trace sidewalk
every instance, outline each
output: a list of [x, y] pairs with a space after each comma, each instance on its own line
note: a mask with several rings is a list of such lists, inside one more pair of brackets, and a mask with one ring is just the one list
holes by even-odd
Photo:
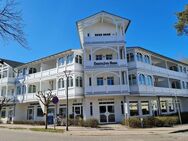
[[[87, 136], [108, 136], [119, 135], [123, 135], [127, 134], [132, 135], [141, 134], [139, 135], [157, 134], [168, 134], [175, 131], [182, 130], [188, 130], [188, 124], [182, 125], [178, 125], [174, 127], [168, 127], [150, 128], [139, 128], [141, 129], [135, 128], [128, 128], [122, 125], [118, 124], [112, 124], [108, 125], [100, 125], [100, 127], [99, 128], [95, 128], [79, 127], [69, 126], [69, 130], [67, 133], [65, 130], [64, 135]], [[25, 125], [19, 124], [0, 124], [0, 128], [6, 127], [7, 128], [23, 128], [27, 129], [32, 128], [44, 128], [44, 126]], [[65, 126], [58, 126], [55, 128], [60, 129], [65, 129]], [[48, 127], [50, 128], [54, 128], [53, 125], [49, 125]]]

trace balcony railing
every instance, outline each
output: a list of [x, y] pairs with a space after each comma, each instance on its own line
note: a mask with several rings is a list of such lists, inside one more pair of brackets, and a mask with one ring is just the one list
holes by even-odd
[[99, 60], [89, 61], [85, 61], [85, 67], [93, 67], [91, 66], [100, 67], [108, 67], [113, 66], [111, 67], [116, 66], [125, 66], [126, 64], [126, 60], [122, 59], [116, 59], [112, 60]]
[[0, 79], [0, 83], [14, 83], [15, 79], [16, 78], [10, 77], [4, 77], [6, 78], [2, 78]]
[[92, 43], [107, 43], [120, 42], [124, 42], [125, 41], [124, 36], [96, 36], [92, 37], [84, 37], [84, 43], [86, 44], [89, 43], [87, 44]]
[[99, 94], [97, 93], [105, 94], [109, 94], [107, 93], [111, 94], [115, 93], [116, 95], [116, 93], [121, 94], [126, 94], [123, 92], [127, 92], [129, 91], [128, 89], [128, 85], [104, 85], [102, 86], [89, 86], [85, 88], [85, 93], [88, 94]]
[[169, 88], [161, 87], [157, 87], [149, 86], [142, 85], [138, 86], [139, 89], [138, 90], [140, 93], [152, 95], [157, 96], [177, 96], [175, 95], [180, 96], [184, 96], [188, 97], [188, 89], [179, 89]]
[[155, 75], [160, 74], [164, 74], [165, 75], [179, 77], [183, 78], [187, 78], [188, 76], [186, 73], [179, 72], [175, 71], [160, 67], [145, 63], [140, 62], [136, 62], [137, 69], [138, 68], [146, 69], [155, 73], [153, 74]]

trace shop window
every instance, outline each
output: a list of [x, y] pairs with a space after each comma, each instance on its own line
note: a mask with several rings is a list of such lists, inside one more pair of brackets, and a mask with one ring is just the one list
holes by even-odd
[[167, 112], [167, 101], [161, 101], [160, 103], [161, 109], [162, 114], [163, 113]]
[[43, 113], [42, 109], [39, 107], [37, 109], [37, 117], [43, 117], [44, 114]]
[[149, 106], [149, 101], [141, 101], [142, 115], [148, 115], [150, 113]]
[[136, 101], [131, 101], [129, 102], [130, 116], [138, 116], [139, 114], [138, 106], [138, 102]]

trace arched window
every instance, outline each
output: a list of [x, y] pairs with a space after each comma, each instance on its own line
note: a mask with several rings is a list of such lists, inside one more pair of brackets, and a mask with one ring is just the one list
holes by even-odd
[[150, 57], [147, 55], [145, 55], [144, 58], [144, 62], [150, 64]]
[[24, 85], [22, 85], [22, 94], [25, 94], [26, 92], [26, 86]]
[[145, 81], [145, 76], [142, 74], [140, 74], [139, 77], [139, 81], [141, 85], [145, 85], [146, 84]]
[[30, 68], [29, 70], [29, 74], [32, 74], [37, 72], [37, 69], [35, 68]]
[[28, 93], [36, 93], [36, 86], [34, 85], [29, 85], [29, 88]]
[[143, 61], [143, 57], [141, 53], [137, 53], [137, 61], [141, 61], [142, 62]]
[[82, 87], [83, 84], [81, 83], [83, 83], [82, 78], [83, 77], [78, 76], [76, 79], [76, 86], [78, 87]]
[[73, 87], [73, 79], [70, 75], [68, 78], [68, 87]]
[[131, 62], [134, 61], [134, 54], [132, 53], [128, 53], [127, 56], [127, 62]]
[[58, 88], [64, 88], [64, 79], [62, 78], [61, 77], [58, 81]]
[[152, 86], [153, 84], [152, 78], [149, 74], [147, 77], [147, 85]]
[[82, 56], [78, 55], [76, 55], [75, 60], [76, 63], [82, 64]]
[[66, 63], [69, 64], [73, 62], [73, 59], [74, 55], [72, 54], [68, 55], [67, 58]]
[[58, 64], [60, 66], [64, 65], [65, 59], [64, 57], [60, 58], [59, 57]]

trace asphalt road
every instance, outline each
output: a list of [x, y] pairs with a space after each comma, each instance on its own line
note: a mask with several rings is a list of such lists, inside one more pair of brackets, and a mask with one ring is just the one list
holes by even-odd
[[144, 134], [136, 134], [134, 135], [128, 134], [116, 136], [111, 135], [105, 136], [102, 135], [98, 136], [77, 136], [69, 135], [65, 133], [64, 134], [56, 133], [49, 133], [37, 132], [25, 130], [5, 129], [1, 128], [3, 129], [0, 129], [0, 141], [178, 141], [188, 141], [188, 132], [183, 133], [169, 134]]

